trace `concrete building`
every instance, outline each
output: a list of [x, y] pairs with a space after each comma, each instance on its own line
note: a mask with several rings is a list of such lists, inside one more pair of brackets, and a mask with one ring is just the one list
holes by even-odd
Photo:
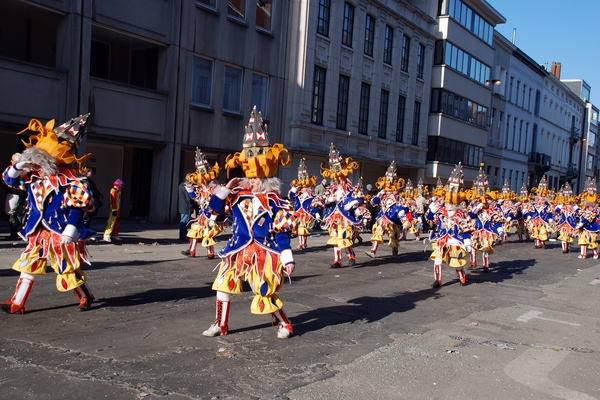
[[445, 182], [455, 165], [462, 161], [466, 187], [470, 187], [484, 158], [484, 152], [489, 140], [489, 128], [492, 92], [501, 78], [495, 75], [494, 27], [505, 22], [505, 18], [487, 2], [482, 0], [444, 0], [439, 2], [423, 2], [422, 6], [427, 7], [427, 11], [437, 17], [434, 63], [432, 73], [432, 98], [427, 127], [428, 141], [427, 166], [425, 174], [425, 183], [434, 186], [439, 176]]
[[285, 143], [292, 152], [294, 168], [284, 169], [283, 182], [294, 180], [299, 159], [305, 156], [309, 174], [319, 175], [321, 162], [326, 167], [330, 144], [334, 143], [343, 157], [351, 157], [359, 163], [359, 168], [350, 179], [355, 181], [362, 175], [365, 184], [374, 184], [393, 159], [396, 163], [398, 176], [412, 179], [415, 184], [417, 178], [423, 176], [427, 145], [426, 128], [430, 97], [431, 68], [434, 50], [434, 19], [407, 1], [380, 2], [374, 1], [301, 0], [292, 2], [288, 23], [290, 35], [287, 74], [285, 129]]

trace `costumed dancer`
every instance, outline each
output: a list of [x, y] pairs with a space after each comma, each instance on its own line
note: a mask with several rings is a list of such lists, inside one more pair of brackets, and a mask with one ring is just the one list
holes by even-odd
[[334, 260], [329, 268], [342, 268], [342, 250], [345, 250], [348, 256], [348, 266], [352, 268], [356, 263], [354, 248], [355, 231], [362, 223], [362, 218], [359, 206], [364, 205], [364, 198], [357, 198], [353, 197], [354, 188], [347, 176], [359, 167], [349, 156], [344, 160], [332, 142], [330, 148], [328, 169], [322, 167], [321, 175], [332, 180], [326, 191], [324, 197], [324, 204], [327, 208], [323, 217], [324, 222], [323, 227], [328, 230], [330, 237], [327, 243], [334, 245]]
[[318, 206], [319, 202], [314, 193], [314, 189], [316, 185], [316, 176], [308, 176], [304, 158], [300, 160], [298, 168], [298, 179], [291, 182], [291, 188], [287, 196], [294, 205], [294, 214], [296, 218], [298, 243], [297, 249], [302, 250], [307, 248], [307, 239], [310, 234], [310, 228], [316, 219], [320, 219], [319, 209]]
[[477, 178], [474, 183], [474, 194], [475, 198], [471, 201], [469, 208], [469, 215], [473, 224], [471, 233], [472, 249], [470, 253], [471, 257], [471, 268], [476, 268], [477, 264], [476, 259], [476, 250], [482, 252], [482, 268], [483, 272], [489, 272], [489, 256], [494, 253], [494, 247], [498, 241], [502, 240], [505, 235], [505, 232], [503, 227], [504, 219], [496, 205], [495, 200], [497, 197], [497, 192], [490, 192], [488, 178], [481, 165]]
[[113, 240], [121, 241], [122, 240], [119, 236], [119, 225], [120, 213], [121, 195], [121, 191], [124, 186], [124, 182], [120, 179], [116, 179], [110, 191], [110, 199], [108, 217], [106, 226], [103, 237], [103, 241], [110, 242]]
[[518, 196], [518, 201], [514, 203], [514, 208], [513, 212], [514, 214], [513, 219], [516, 219], [516, 233], [518, 237], [518, 242], [529, 241], [530, 239], [530, 234], [526, 224], [523, 210], [528, 208], [528, 205], [530, 201], [529, 195], [527, 187], [525, 183], [523, 183], [521, 188], [519, 198]]
[[466, 255], [472, 251], [472, 241], [469, 233], [464, 230], [465, 225], [468, 221], [468, 217], [465, 212], [465, 205], [466, 193], [462, 191], [463, 177], [462, 166], [460, 162], [452, 172], [448, 180], [447, 186], [441, 190], [438, 188], [433, 191], [434, 198], [430, 205], [425, 218], [436, 226], [436, 230], [431, 233], [430, 238], [433, 249], [430, 257], [434, 262], [434, 280], [432, 287], [437, 288], [442, 286], [442, 264], [444, 263], [455, 270], [462, 286], [467, 285], [467, 279], [463, 268], [466, 263]]
[[545, 248], [545, 244], [553, 230], [554, 223], [553, 216], [553, 210], [547, 198], [550, 194], [547, 188], [547, 183], [545, 174], [540, 181], [537, 188], [531, 188], [535, 195], [534, 200], [526, 205], [523, 212], [526, 223], [531, 236], [534, 240], [535, 244], [534, 248], [539, 249]]
[[211, 167], [202, 151], [196, 147], [195, 160], [196, 171], [189, 175], [189, 180], [192, 184], [193, 192], [189, 194], [197, 204], [197, 216], [191, 221], [191, 226], [187, 233], [190, 244], [188, 249], [182, 253], [190, 257], [195, 257], [198, 241], [201, 240], [201, 246], [207, 249], [207, 258], [211, 259], [215, 258], [214, 250], [214, 246], [217, 242], [216, 237], [223, 230], [221, 225], [217, 223], [217, 216], [209, 214], [207, 210], [209, 202], [214, 190], [218, 184], [218, 176], [220, 168], [217, 162]]
[[23, 141], [26, 147], [16, 164], [6, 169], [3, 174], [4, 183], [16, 188], [22, 185], [27, 189], [30, 214], [25, 226], [19, 233], [28, 242], [25, 249], [12, 268], [20, 274], [14, 295], [11, 299], [1, 304], [1, 309], [9, 313], [25, 313], [25, 305], [37, 275], [46, 275], [46, 268], [49, 263], [56, 274], [56, 288], [62, 292], [73, 290], [79, 301], [79, 310], [84, 311], [89, 310], [94, 298], [86, 282], [87, 278], [82, 269], [83, 263], [90, 264], [84, 240], [93, 236], [95, 232], [86, 227], [83, 221], [85, 211], [93, 211], [95, 206], [92, 193], [84, 177], [77, 173], [85, 173], [80, 165], [92, 155], [90, 154], [78, 158], [72, 153], [77, 147], [85, 131], [88, 114], [72, 119], [54, 129], [54, 119], [43, 125], [39, 120], [31, 119], [28, 128], [18, 134], [30, 131], [38, 133], [29, 137], [28, 142]]
[[277, 294], [284, 284], [284, 273], [290, 275], [294, 272], [295, 266], [289, 235], [295, 230], [295, 220], [292, 205], [280, 197], [280, 180], [274, 176], [278, 165], [287, 165], [291, 162], [287, 149], [281, 144], [277, 143], [269, 147], [269, 140], [267, 131], [260, 114], [255, 107], [251, 113], [244, 137], [242, 151], [228, 156], [226, 160], [227, 171], [238, 166], [242, 168], [246, 178], [233, 178], [224, 186], [217, 186], [210, 201], [208, 210], [211, 215], [223, 214], [227, 202], [229, 202], [233, 223], [231, 238], [219, 253], [221, 260], [218, 273], [212, 287], [216, 292], [216, 319], [202, 335], [211, 337], [227, 334], [228, 328], [231, 294], [242, 294], [242, 282], [247, 280], [255, 295], [250, 307], [252, 314], [269, 315], [278, 322], [277, 338], [286, 339], [293, 333], [292, 325], [283, 309], [283, 303]]
[[516, 223], [515, 205], [513, 200], [517, 194], [511, 191], [509, 182], [510, 181], [506, 180], [502, 188], [501, 193], [497, 197], [496, 201], [496, 205], [498, 212], [502, 217], [504, 221], [503, 229], [505, 234], [502, 239], [502, 243], [508, 243], [508, 236], [512, 228]]
[[570, 244], [574, 241], [577, 231], [579, 208], [575, 203], [576, 199], [572, 195], [572, 189], [568, 182], [555, 197], [553, 200], [555, 206], [554, 213], [557, 217], [556, 223], [558, 234], [558, 240], [561, 240], [562, 252], [565, 254], [570, 252]]
[[354, 229], [353, 242], [356, 243], [362, 243], [363, 241], [361, 234], [364, 231], [368, 229], [369, 223], [371, 219], [371, 212], [367, 206], [368, 202], [368, 196], [365, 194], [363, 184], [363, 177], [361, 176], [356, 183], [353, 188], [352, 197], [355, 199], [359, 199], [359, 202], [355, 209], [354, 214], [357, 218], [361, 220], [360, 224]]
[[596, 186], [596, 180], [588, 177], [585, 184], [585, 191], [580, 195], [582, 202], [581, 209], [579, 215], [579, 222], [577, 226], [579, 231], [578, 236], [578, 244], [580, 247], [580, 252], [579, 259], [587, 259], [587, 249], [592, 250], [594, 259], [599, 259], [599, 253], [597, 240], [600, 229], [600, 224], [598, 221], [600, 214], [598, 207], [598, 198]]
[[[414, 235], [417, 241], [421, 241], [420, 234], [422, 226], [423, 207], [418, 204], [416, 200], [419, 195], [419, 189], [414, 189], [412, 182], [409, 177], [403, 192], [400, 193], [400, 204], [407, 208], [406, 216], [403, 221], [402, 230], [402, 235], [401, 240], [407, 240], [407, 234], [410, 233]], [[420, 185], [422, 190], [422, 181]]]
[[393, 160], [388, 167], [384, 177], [380, 177], [375, 185], [380, 190], [376, 196], [371, 200], [372, 205], [379, 208], [379, 212], [372, 227], [372, 235], [370, 240], [372, 244], [370, 250], [365, 252], [370, 258], [375, 258], [378, 248], [383, 242], [384, 235], [388, 236], [388, 246], [392, 248], [392, 256], [398, 256], [399, 241], [402, 231], [403, 221], [407, 219], [407, 208], [399, 204], [400, 198], [398, 193], [405, 185], [404, 179], [397, 177], [396, 170], [396, 164]]

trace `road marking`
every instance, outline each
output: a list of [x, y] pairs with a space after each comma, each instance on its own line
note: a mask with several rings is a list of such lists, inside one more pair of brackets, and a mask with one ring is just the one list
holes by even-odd
[[589, 282], [589, 284], [594, 285], [600, 284], [600, 279], [597, 278], [593, 280], [594, 281]]
[[505, 373], [517, 382], [549, 396], [565, 399], [590, 400], [595, 398], [584, 393], [569, 389], [554, 383], [548, 378], [548, 374], [566, 358], [569, 353], [564, 351], [545, 350], [537, 349], [529, 349], [507, 365], [504, 369]]
[[524, 322], [528, 322], [530, 320], [535, 318], [547, 321], [556, 322], [570, 325], [575, 326], [580, 326], [580, 324], [563, 321], [548, 318], [540, 317], [542, 313], [542, 312], [532, 310], [524, 314], [516, 319], [518, 321]]

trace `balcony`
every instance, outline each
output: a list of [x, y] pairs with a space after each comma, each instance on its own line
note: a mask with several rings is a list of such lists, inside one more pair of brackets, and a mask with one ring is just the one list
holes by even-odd
[[570, 182], [579, 176], [577, 165], [573, 163], [569, 163], [567, 167], [566, 179], [569, 183]]
[[536, 177], [538, 182], [539, 182], [544, 174], [551, 169], [551, 156], [543, 153], [533, 152], [529, 154], [528, 161], [528, 166], [530, 171], [535, 172]]

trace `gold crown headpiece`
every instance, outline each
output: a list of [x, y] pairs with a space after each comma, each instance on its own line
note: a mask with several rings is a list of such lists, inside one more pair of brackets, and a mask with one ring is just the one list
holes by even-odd
[[358, 180], [354, 186], [354, 194], [353, 192], [354, 197], [364, 197], [364, 191], [363, 178], [361, 175]]
[[397, 178], [396, 171], [396, 163], [392, 160], [390, 164], [387, 169], [384, 177], [380, 177], [376, 183], [376, 187], [381, 190], [382, 189], [389, 191], [399, 191], [405, 187], [405, 181], [401, 178]]
[[217, 162], [211, 167], [205, 156], [197, 146], [195, 153], [195, 165], [196, 171], [190, 174], [189, 182], [196, 184], [206, 184], [212, 181], [217, 179], [220, 171], [220, 168]]
[[308, 176], [307, 169], [305, 163], [305, 158], [302, 158], [299, 163], [298, 170], [298, 179], [291, 182], [289, 186], [302, 188], [311, 187], [316, 187], [316, 176]]
[[321, 163], [321, 175], [326, 178], [329, 178], [333, 180], [344, 181], [347, 177], [347, 175], [353, 173], [359, 167], [357, 163], [350, 157], [343, 159], [339, 152], [333, 143], [331, 143], [329, 153], [329, 168], [324, 168]]
[[16, 134], [21, 134], [28, 131], [34, 131], [39, 133], [29, 136], [28, 141], [22, 140], [23, 144], [28, 148], [34, 146], [43, 150], [55, 159], [58, 166], [62, 165], [67, 166], [74, 163], [77, 164], [79, 172], [83, 172], [82, 165], [91, 155], [91, 152], [79, 158], [70, 152], [75, 148], [76, 149], [84, 134], [87, 124], [87, 119], [90, 114], [87, 114], [74, 118], [54, 129], [55, 120], [50, 120], [44, 126], [38, 119], [32, 119], [27, 128]]
[[242, 152], [237, 152], [232, 155], [228, 155], [226, 162], [227, 176], [229, 176], [229, 170], [239, 166], [241, 166], [244, 173], [247, 178], [266, 178], [274, 176], [277, 170], [278, 165], [286, 166], [291, 163], [289, 152], [282, 144], [276, 143], [269, 147], [267, 127], [263, 122], [260, 111], [257, 111], [256, 105], [251, 112], [248, 125], [245, 129]]

